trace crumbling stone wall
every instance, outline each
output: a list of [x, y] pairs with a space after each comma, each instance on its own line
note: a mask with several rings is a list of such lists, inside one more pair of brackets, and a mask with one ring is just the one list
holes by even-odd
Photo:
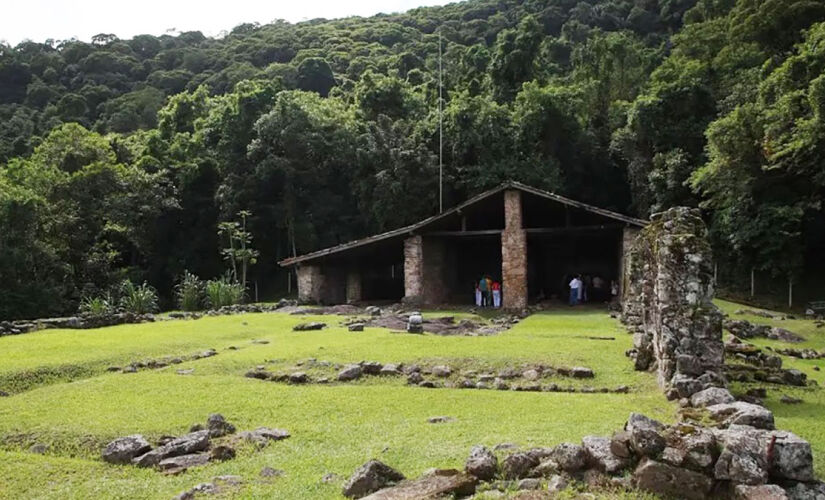
[[319, 265], [302, 265], [297, 268], [298, 297], [301, 302], [319, 302], [321, 298], [323, 286], [324, 276]]
[[623, 304], [624, 320], [634, 333], [634, 349], [632, 353], [637, 370], [656, 369], [659, 384], [670, 398], [687, 398], [709, 387], [723, 387], [725, 383], [722, 373], [724, 358], [724, 347], [722, 341], [722, 314], [713, 304], [712, 256], [707, 236], [707, 229], [697, 210], [679, 207], [652, 216], [650, 225], [641, 232], [628, 255], [628, 282]]

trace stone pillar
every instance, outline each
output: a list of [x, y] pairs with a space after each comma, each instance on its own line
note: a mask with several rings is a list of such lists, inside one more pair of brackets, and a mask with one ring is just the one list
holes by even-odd
[[423, 239], [419, 234], [406, 239], [404, 243], [404, 273], [405, 295], [403, 301], [406, 303], [417, 303], [421, 301], [423, 294]]
[[527, 235], [522, 223], [521, 191], [515, 190], [505, 190], [504, 198], [505, 227], [501, 235], [502, 277], [502, 285], [503, 307], [507, 309], [523, 309], [527, 307]]
[[347, 275], [346, 292], [346, 303], [351, 304], [362, 301], [362, 285], [361, 274], [356, 270], [350, 270]]
[[310, 303], [319, 303], [322, 298], [322, 293], [324, 286], [324, 277], [319, 265], [300, 265], [297, 269], [297, 275], [298, 295], [299, 301]]

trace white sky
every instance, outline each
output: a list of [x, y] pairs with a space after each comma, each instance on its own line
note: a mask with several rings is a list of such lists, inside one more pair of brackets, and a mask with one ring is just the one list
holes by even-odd
[[421, 6], [448, 4], [448, 0], [199, 0], [4, 0], [0, 22], [0, 39], [14, 45], [25, 39], [41, 42], [47, 39], [63, 40], [74, 37], [88, 42], [97, 33], [113, 33], [123, 39], [139, 34], [161, 35], [169, 30], [182, 31], [199, 30], [207, 36], [215, 36], [224, 30], [228, 31], [239, 24], [247, 22], [267, 23], [275, 19], [284, 19], [294, 22], [322, 17], [329, 19], [355, 15], [368, 16], [380, 13], [395, 13]]

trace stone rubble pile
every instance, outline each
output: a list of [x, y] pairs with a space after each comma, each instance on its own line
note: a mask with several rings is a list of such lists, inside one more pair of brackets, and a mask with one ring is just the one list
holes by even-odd
[[[530, 490], [557, 492], [578, 483], [594, 489], [642, 490], [665, 496], [690, 499], [731, 498], [746, 500], [786, 499], [791, 500], [816, 499], [825, 494], [825, 484], [815, 480], [810, 444], [792, 433], [774, 430], [767, 422], [751, 421], [752, 425], [724, 422], [714, 429], [684, 422], [668, 426], [642, 415], [632, 413], [623, 429], [609, 437], [587, 436], [579, 444], [569, 443], [512, 452], [500, 460], [494, 452], [481, 445], [472, 447], [463, 471], [434, 469], [413, 480], [406, 479], [403, 474], [377, 460], [371, 460], [355, 471], [341, 491], [346, 497], [390, 500], [417, 498], [434, 498], [440, 495], [468, 496], [478, 492]], [[722, 406], [736, 403], [717, 403]]]
[[123, 367], [115, 366], [111, 366], [106, 369], [110, 372], [135, 373], [142, 369], [157, 369], [166, 367], [172, 365], [180, 364], [184, 362], [208, 358], [219, 354], [215, 349], [209, 349], [200, 352], [185, 356], [177, 357], [170, 356], [162, 358], [145, 361], [133, 361]]
[[804, 342], [804, 338], [786, 329], [778, 327], [773, 327], [765, 325], [754, 324], [746, 320], [726, 319], [723, 323], [724, 328], [737, 337], [745, 339], [757, 338], [758, 337], [792, 343]]
[[181, 473], [192, 467], [204, 466], [211, 462], [230, 460], [236, 456], [235, 447], [241, 441], [249, 442], [260, 448], [272, 441], [287, 439], [290, 435], [287, 431], [262, 427], [252, 431], [245, 431], [235, 434], [237, 429], [220, 414], [213, 414], [208, 417], [206, 425], [198, 424], [193, 425], [189, 433], [179, 437], [171, 436], [162, 437], [154, 448], [142, 435], [137, 434], [118, 438], [107, 444], [101, 455], [103, 460], [111, 464], [124, 465], [132, 465], [140, 467], [153, 467], [162, 472], [173, 475]]
[[[265, 365], [259, 365], [245, 373], [245, 377], [269, 381], [295, 384], [345, 382], [350, 382], [371, 376], [394, 377], [406, 377], [407, 384], [427, 388], [489, 389], [540, 392], [617, 393], [630, 393], [630, 387], [623, 385], [612, 388], [577, 387], [571, 386], [563, 387], [555, 383], [543, 383], [547, 377], [564, 377], [576, 379], [593, 379], [595, 375], [592, 369], [585, 367], [552, 367], [540, 364], [533, 364], [507, 368], [498, 371], [473, 369], [465, 370], [442, 364], [430, 365], [383, 363], [372, 361], [364, 361], [344, 365], [311, 358], [305, 361], [298, 361], [292, 371], [271, 372]], [[305, 370], [315, 370], [316, 374], [310, 375]], [[331, 372], [318, 375], [318, 370]]]
[[745, 343], [735, 336], [731, 336], [725, 343], [725, 349], [729, 361], [736, 361], [740, 363], [728, 363], [723, 367], [728, 380], [743, 382], [764, 382], [782, 385], [805, 386], [809, 384], [806, 373], [796, 369], [782, 369], [782, 357], [763, 352], [761, 348], [754, 345]]

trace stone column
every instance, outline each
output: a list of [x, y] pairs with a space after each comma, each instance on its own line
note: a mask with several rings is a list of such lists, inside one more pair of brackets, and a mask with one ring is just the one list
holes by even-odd
[[300, 265], [297, 269], [297, 275], [298, 295], [299, 301], [303, 302], [316, 303], [320, 302], [322, 298], [322, 293], [324, 286], [324, 276], [319, 265]]
[[504, 198], [505, 227], [501, 235], [502, 275], [502, 283], [503, 307], [507, 309], [523, 309], [527, 307], [527, 235], [522, 223], [521, 191], [515, 190], [505, 190]]
[[362, 301], [362, 285], [361, 274], [356, 270], [350, 270], [347, 275], [346, 294], [346, 303], [351, 304]]
[[416, 303], [421, 301], [423, 294], [423, 239], [419, 234], [406, 239], [404, 243], [404, 273], [405, 295], [403, 301], [406, 303]]

